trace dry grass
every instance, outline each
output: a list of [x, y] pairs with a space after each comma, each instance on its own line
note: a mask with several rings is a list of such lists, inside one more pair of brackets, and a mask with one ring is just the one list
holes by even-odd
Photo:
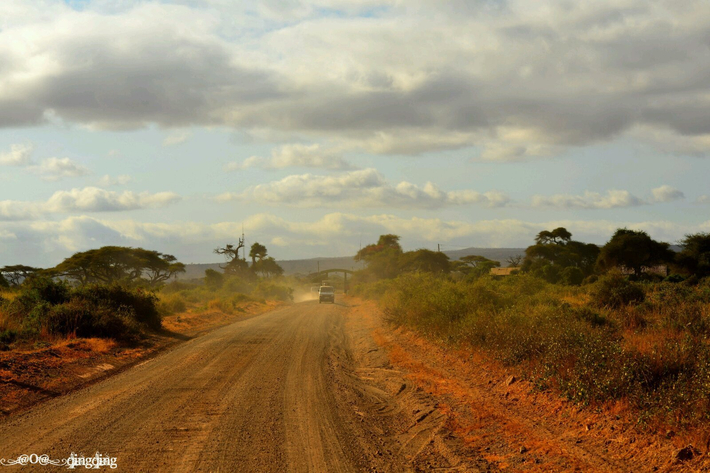
[[[407, 275], [380, 285], [372, 292], [384, 294], [379, 299], [384, 312], [391, 322], [414, 329], [432, 339], [443, 342], [453, 348], [472, 347], [517, 370], [540, 389], [553, 389], [582, 404], [627, 403], [637, 412], [639, 422], [649, 425], [671, 425], [690, 429], [710, 419], [710, 283], [689, 287], [669, 283], [634, 285], [613, 276], [591, 287], [577, 288], [550, 285], [526, 276], [515, 276], [500, 281], [486, 278], [471, 282], [453, 281], [425, 274]], [[614, 302], [614, 308], [600, 304], [597, 296]], [[621, 303], [628, 294], [633, 303]]]

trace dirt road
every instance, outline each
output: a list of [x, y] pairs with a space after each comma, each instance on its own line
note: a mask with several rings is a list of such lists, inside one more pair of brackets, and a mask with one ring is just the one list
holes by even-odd
[[[474, 464], [451, 458], [450, 448], [425, 448], [440, 430], [441, 423], [427, 406], [409, 402], [407, 410], [396, 406], [386, 392], [367, 384], [366, 368], [354, 366], [353, 345], [359, 346], [345, 330], [345, 306], [309, 302], [296, 304], [215, 330], [94, 386], [49, 401], [27, 412], [0, 422], [0, 458], [14, 459], [23, 454], [46, 454], [53, 459], [67, 458], [72, 452], [90, 457], [97, 452], [117, 458], [118, 471], [199, 471], [228, 472], [303, 471], [326, 472], [372, 471], [411, 471], [435, 464], [458, 471], [480, 471]], [[56, 467], [36, 467], [36, 471], [50, 471]], [[413, 458], [421, 454], [420, 468]], [[398, 394], [408, 388], [403, 383]]]

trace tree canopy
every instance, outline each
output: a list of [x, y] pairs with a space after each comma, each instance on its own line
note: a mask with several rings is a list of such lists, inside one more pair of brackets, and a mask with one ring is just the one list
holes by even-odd
[[710, 276], [710, 233], [700, 233], [685, 235], [684, 239], [679, 242], [682, 249], [676, 256], [676, 262], [683, 272], [696, 276], [700, 278]]
[[255, 265], [256, 262], [261, 260], [267, 257], [267, 248], [263, 245], [257, 242], [255, 242], [250, 249], [249, 255], [252, 260], [252, 265]]
[[419, 272], [444, 273], [449, 273], [450, 269], [449, 258], [444, 253], [432, 251], [427, 249], [419, 249], [419, 250], [403, 253], [400, 258], [400, 269], [404, 272]]
[[257, 260], [251, 267], [254, 272], [264, 277], [268, 278], [282, 275], [284, 271], [283, 269], [276, 261], [273, 257], [264, 257], [264, 258]]
[[562, 226], [550, 231], [540, 231], [535, 239], [536, 243], [526, 249], [522, 267], [524, 271], [530, 272], [553, 283], [561, 281], [576, 284], [579, 277], [579, 271], [565, 271], [566, 268], [577, 268], [583, 276], [591, 274], [594, 270], [599, 251], [599, 246], [572, 240], [572, 234]]
[[367, 263], [367, 271], [376, 278], [383, 279], [395, 278], [400, 272], [400, 257], [403, 252], [399, 242], [400, 237], [392, 234], [380, 235], [377, 243], [368, 245], [360, 250], [355, 257], [355, 261], [363, 261]]
[[500, 267], [501, 263], [498, 261], [492, 260], [480, 255], [469, 255], [461, 258], [457, 261], [453, 262], [453, 269], [457, 270], [466, 275], [474, 277], [479, 277], [490, 273], [491, 268]]
[[602, 248], [598, 260], [599, 269], [608, 270], [618, 267], [629, 269], [637, 276], [647, 269], [673, 260], [674, 256], [667, 243], [653, 240], [646, 232], [622, 228], [617, 230], [609, 241]]
[[232, 275], [240, 275], [245, 276], [248, 272], [248, 264], [245, 259], [240, 257], [240, 252], [243, 247], [244, 249], [244, 242], [240, 237], [238, 245], [227, 244], [225, 247], [219, 247], [214, 250], [214, 253], [219, 254], [224, 256], [227, 262], [222, 268], [225, 274]]
[[107, 246], [100, 248], [77, 253], [66, 259], [50, 271], [51, 274], [62, 276], [74, 280], [82, 285], [89, 283], [102, 283], [106, 284], [121, 283], [134, 283], [143, 281], [152, 286], [156, 286], [166, 281], [178, 273], [185, 271], [184, 264], [177, 261], [174, 256], [140, 248], [112, 246]]
[[[9, 285], [16, 286], [20, 284], [26, 279], [42, 271], [42, 269], [19, 264], [17, 265], [10, 265], [0, 268], [0, 275]], [[2, 285], [2, 281], [0, 281], [0, 286]]]

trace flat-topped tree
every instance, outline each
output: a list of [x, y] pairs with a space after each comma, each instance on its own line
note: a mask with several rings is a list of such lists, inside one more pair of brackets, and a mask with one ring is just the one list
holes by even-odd
[[52, 274], [62, 276], [75, 281], [79, 284], [98, 283], [108, 284], [121, 283], [133, 284], [142, 280], [149, 285], [156, 286], [168, 280], [176, 274], [185, 271], [184, 264], [179, 262], [173, 255], [165, 254], [156, 251], [137, 248], [110, 246], [99, 248], [77, 253], [68, 258], [51, 270]]
[[18, 286], [25, 280], [43, 270], [42, 269], [19, 264], [20, 265], [10, 265], [0, 268], [0, 274], [6, 281], [8, 283], [13, 286]]
[[535, 244], [525, 249], [525, 257], [522, 262], [522, 269], [545, 279], [549, 282], [555, 283], [560, 281], [575, 284], [579, 281], [579, 271], [564, 271], [568, 268], [575, 268], [580, 271], [583, 277], [593, 273], [599, 251], [599, 247], [595, 245], [572, 240], [572, 234], [562, 226], [550, 231], [546, 230], [539, 232], [535, 239]]
[[668, 243], [653, 240], [646, 232], [621, 228], [616, 231], [610, 240], [601, 249], [598, 260], [599, 269], [606, 270], [621, 267], [629, 269], [638, 277], [645, 269], [673, 261], [674, 255]]
[[491, 269], [496, 267], [500, 267], [501, 265], [500, 261], [491, 260], [485, 257], [478, 255], [469, 255], [463, 257], [459, 260], [454, 262], [455, 269], [467, 275], [477, 277], [489, 274]]

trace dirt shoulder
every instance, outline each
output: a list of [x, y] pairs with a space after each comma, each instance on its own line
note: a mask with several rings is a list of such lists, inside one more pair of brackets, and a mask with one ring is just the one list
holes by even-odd
[[353, 306], [347, 316], [348, 331], [355, 334], [365, 331], [370, 334], [375, 346], [367, 346], [367, 337], [355, 337], [353, 355], [362, 377], [387, 392], [396, 401], [393, 408], [421, 413], [422, 419], [402, 432], [403, 450], [414, 470], [441, 468], [455, 468], [461, 471], [504, 471], [663, 472], [710, 471], [710, 460], [706, 454], [709, 444], [696, 444], [688, 450], [688, 438], [673, 432], [654, 434], [637, 425], [626, 406], [584, 407], [570, 403], [555, 393], [537, 391], [529, 383], [517, 379], [512, 371], [470, 350], [455, 350], [432, 342], [408, 330], [394, 329], [385, 322], [376, 304], [349, 297], [348, 303]]
[[269, 302], [263, 303], [251, 302], [242, 306], [237, 314], [228, 314], [219, 311], [187, 312], [164, 317], [162, 332], [147, 334], [138, 342], [129, 345], [119, 343], [113, 340], [95, 338], [62, 340], [46, 346], [27, 346], [0, 353], [0, 416], [8, 416], [31, 407], [40, 402], [67, 393], [115, 374], [180, 343], [227, 324], [272, 310], [283, 303]]

